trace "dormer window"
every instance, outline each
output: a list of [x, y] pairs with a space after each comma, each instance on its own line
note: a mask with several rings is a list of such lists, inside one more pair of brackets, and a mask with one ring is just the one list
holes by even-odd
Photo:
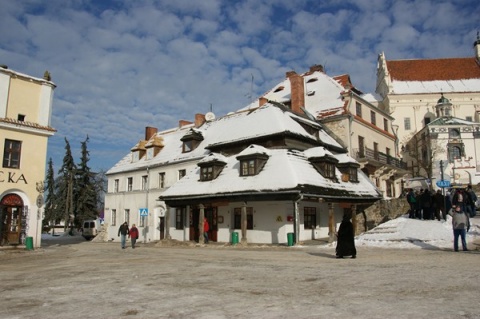
[[180, 139], [183, 143], [183, 147], [182, 152], [185, 153], [190, 152], [197, 148], [200, 143], [204, 139], [202, 134], [199, 130], [190, 129], [188, 133]]
[[163, 137], [159, 136], [154, 136], [147, 142], [145, 146], [147, 154], [147, 160], [153, 159], [160, 151], [164, 146], [164, 142]]
[[220, 154], [213, 153], [203, 159], [197, 164], [200, 168], [200, 181], [210, 181], [218, 177], [221, 172], [227, 163], [226, 157]]
[[274, 93], [280, 92], [280, 91], [284, 90], [284, 86], [280, 86], [274, 90]]
[[342, 182], [358, 182], [358, 169], [360, 166], [358, 163], [350, 162], [346, 163], [339, 163], [337, 166], [340, 171], [342, 174]]
[[251, 176], [258, 175], [265, 165], [268, 160], [269, 156], [268, 151], [266, 148], [256, 145], [251, 145], [246, 149], [239, 154], [236, 158], [240, 161], [240, 176]]
[[309, 83], [310, 83], [318, 81], [318, 78], [311, 78], [306, 82]]
[[336, 165], [340, 162], [330, 152], [325, 150], [322, 148], [318, 148], [314, 149], [311, 149], [310, 153], [309, 160], [314, 167], [323, 177], [331, 180], [337, 182], [336, 173]]
[[141, 140], [131, 149], [132, 155], [132, 162], [136, 162], [140, 160], [146, 154], [146, 150], [145, 146], [146, 142], [145, 140]]

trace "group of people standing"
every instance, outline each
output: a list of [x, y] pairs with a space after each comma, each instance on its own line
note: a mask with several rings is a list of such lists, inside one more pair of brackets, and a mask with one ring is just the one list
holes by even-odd
[[436, 192], [432, 192], [428, 189], [423, 189], [415, 191], [414, 189], [409, 189], [406, 195], [406, 199], [410, 206], [409, 213], [409, 218], [414, 218], [426, 220], [431, 220], [436, 219], [440, 221], [441, 219], [446, 220], [447, 214], [453, 207], [460, 206], [462, 211], [469, 215], [469, 217], [474, 217], [476, 214], [476, 205], [477, 197], [470, 184], [464, 189], [460, 188], [456, 189], [452, 189], [444, 196], [441, 190], [437, 190]]

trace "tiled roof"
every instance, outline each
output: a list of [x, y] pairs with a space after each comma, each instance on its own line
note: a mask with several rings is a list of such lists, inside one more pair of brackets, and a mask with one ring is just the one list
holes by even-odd
[[57, 130], [49, 126], [43, 126], [36, 123], [31, 122], [21, 121], [9, 118], [0, 118], [0, 122], [8, 123], [9, 124], [13, 124], [17, 126], [27, 127], [37, 129], [43, 130], [51, 132], [56, 132]]
[[443, 59], [401, 60], [386, 61], [388, 70], [393, 80], [402, 81], [431, 81], [450, 80], [473, 79], [480, 79], [480, 67], [475, 58], [447, 58]]

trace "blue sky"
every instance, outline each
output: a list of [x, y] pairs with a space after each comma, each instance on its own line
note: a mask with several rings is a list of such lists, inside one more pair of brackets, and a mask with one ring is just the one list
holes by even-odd
[[249, 0], [231, 1], [209, 0], [124, 1], [68, 0], [0, 0], [0, 63], [16, 71], [40, 78], [47, 69], [57, 87], [54, 94], [52, 125], [58, 132], [49, 141], [48, 157], [53, 159], [55, 170], [60, 168], [64, 154], [64, 137], [69, 140], [76, 162], [80, 157], [80, 143], [89, 135], [90, 167], [94, 170], [107, 170], [123, 157], [143, 137], [146, 125], [163, 130], [177, 126], [180, 119], [193, 121], [195, 113], [205, 113], [211, 110], [218, 116], [241, 108], [284, 79], [286, 71], [304, 72], [313, 64], [323, 64], [329, 76], [348, 73], [357, 87], [365, 92], [374, 92], [377, 55], [384, 51], [387, 59], [458, 57], [473, 57], [473, 44], [480, 26], [480, 2], [476, 0], [451, 1], [433, 0], [402, 1], [382, 0], [335, 1], [303, 0]]

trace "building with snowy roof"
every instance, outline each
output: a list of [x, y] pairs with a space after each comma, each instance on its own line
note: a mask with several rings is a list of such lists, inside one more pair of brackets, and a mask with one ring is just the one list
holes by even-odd
[[197, 114], [195, 123], [185, 124], [184, 120], [178, 128], [162, 132], [147, 129], [144, 141], [139, 143], [118, 163], [107, 172], [108, 190], [105, 200], [105, 221], [108, 226], [108, 238], [117, 238], [118, 227], [125, 221], [139, 225], [142, 240], [149, 241], [167, 238], [184, 241], [201, 241], [204, 217], [208, 220], [210, 227], [208, 234], [211, 241], [226, 242], [234, 241], [235, 234], [241, 243], [287, 243], [288, 234], [294, 234], [295, 242], [327, 237], [333, 239], [337, 225], [344, 214], [352, 214], [355, 220], [356, 211], [369, 205], [383, 197], [360, 168], [360, 164], [348, 154], [347, 150], [326, 132], [321, 124], [307, 116], [303, 111], [295, 112], [285, 105], [273, 102], [263, 102], [259, 105], [217, 118], [209, 114], [205, 116]]
[[[449, 113], [445, 115], [475, 123], [480, 123], [480, 40], [479, 35], [473, 45], [474, 53], [472, 57], [456, 58], [428, 59], [387, 60], [385, 54], [381, 53], [378, 58], [376, 92], [379, 96], [378, 106], [395, 119], [393, 124], [398, 127], [399, 145], [400, 150], [404, 150], [410, 140], [438, 117], [436, 109], [440, 98], [444, 95], [449, 101]], [[480, 145], [470, 149], [460, 142], [460, 146], [464, 151], [459, 154], [457, 160], [463, 161], [466, 157], [480, 159], [475, 153], [479, 149]], [[457, 142], [452, 141], [443, 158], [448, 163], [447, 172], [453, 174], [454, 163], [453, 158], [446, 155], [456, 150], [454, 144], [464, 139], [457, 138]], [[465, 183], [472, 179], [467, 170], [460, 169], [455, 172], [459, 177], [458, 181]], [[418, 164], [411, 159], [407, 163], [410, 177], [415, 175]], [[471, 164], [476, 167], [473, 175], [480, 175], [480, 161]]]
[[[321, 65], [313, 65], [307, 72], [299, 74], [293, 71], [286, 72], [286, 78], [264, 94], [260, 99], [260, 103], [267, 101], [275, 101], [286, 105], [295, 112], [307, 112], [313, 118], [321, 122], [324, 127], [341, 145], [347, 149], [349, 155], [360, 163], [362, 171], [366, 174], [382, 193], [383, 197], [397, 197], [401, 194], [403, 177], [407, 172], [406, 165], [401, 159], [397, 142], [397, 127], [392, 125], [394, 118], [383, 110], [377, 107], [375, 100], [371, 94], [365, 94], [354, 86], [348, 74], [333, 76], [327, 75]], [[247, 107], [256, 107], [256, 102]]]

